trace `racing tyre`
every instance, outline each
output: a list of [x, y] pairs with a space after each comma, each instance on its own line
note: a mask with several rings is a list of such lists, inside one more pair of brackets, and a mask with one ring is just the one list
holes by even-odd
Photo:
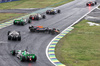
[[97, 2], [94, 3], [97, 4]]
[[8, 36], [11, 31], [8, 31], [8, 35], [7, 33]]
[[26, 24], [22, 23], [20, 24], [23, 26]]
[[21, 41], [21, 36], [18, 36], [18, 41]]
[[57, 13], [60, 13], [62, 11], [58, 10]]
[[29, 19], [32, 19], [32, 17], [29, 17]]
[[55, 12], [52, 12], [53, 15], [55, 15]]
[[54, 35], [55, 33], [54, 29], [53, 31], [52, 29], [51, 34]]
[[11, 36], [8, 36], [8, 40], [11, 40]]
[[41, 17], [44, 19], [47, 17], [44, 15]]
[[89, 6], [87, 3], [86, 6]]
[[49, 12], [46, 12], [46, 14], [49, 14]]
[[34, 28], [34, 26], [29, 26], [29, 29]]
[[32, 32], [31, 28], [30, 31], [31, 32]]
[[30, 62], [30, 58], [28, 57], [27, 56], [27, 61]]
[[36, 62], [37, 58], [37, 56], [33, 57], [35, 58], [31, 58], [33, 62]]
[[13, 24], [16, 25], [15, 21], [14, 20]]
[[28, 20], [28, 23], [31, 23], [31, 20]]
[[21, 56], [20, 59], [21, 62], [27, 61], [26, 60], [25, 56]]
[[35, 32], [35, 30], [34, 29], [30, 29], [30, 32]]
[[36, 17], [36, 20], [39, 20], [39, 17]]
[[14, 57], [16, 53], [15, 50], [12, 50], [11, 53]]

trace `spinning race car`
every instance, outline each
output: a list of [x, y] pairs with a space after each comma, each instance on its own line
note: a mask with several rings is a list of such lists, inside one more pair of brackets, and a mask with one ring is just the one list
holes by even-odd
[[25, 19], [21, 19], [19, 20], [14, 20], [13, 24], [16, 25], [23, 25], [23, 26], [27, 24], [27, 23], [31, 23], [31, 20], [28, 20], [28, 21]]
[[54, 14], [52, 15], [62, 12], [58, 9], [59, 10], [56, 9], [50, 9], [52, 10], [48, 10], [47, 9], [46, 14]]
[[46, 19], [45, 18], [47, 17], [45, 15], [37, 14], [35, 15], [31, 15], [30, 14], [29, 19], [34, 20]]
[[54, 35], [55, 34], [59, 34], [61, 32], [57, 29], [53, 28], [52, 29], [47, 27], [39, 26], [29, 26], [30, 32], [35, 32], [40, 33], [38, 32], [48, 33]]
[[21, 35], [19, 31], [18, 32], [16, 31], [8, 31], [8, 40], [16, 40], [21, 41]]
[[10, 52], [13, 56], [17, 56], [18, 59], [22, 62], [28, 61], [29, 62], [36, 62], [37, 58], [38, 57], [34, 54], [29, 54], [31, 53], [27, 52], [27, 50], [21, 51], [23, 50], [11, 50]]
[[97, 2], [95, 1], [91, 2], [86, 3], [86, 6], [93, 6], [97, 4]]

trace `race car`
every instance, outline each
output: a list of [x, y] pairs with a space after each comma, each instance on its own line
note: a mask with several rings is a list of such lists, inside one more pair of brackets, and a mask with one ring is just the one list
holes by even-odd
[[30, 54], [27, 50], [11, 50], [10, 53], [14, 56], [15, 56], [22, 62], [28, 61], [29, 62], [36, 62], [37, 58], [38, 57], [34, 54]]
[[12, 31], [8, 31], [8, 40], [16, 40], [21, 41], [21, 36], [20, 31], [14, 31], [16, 30]]
[[86, 6], [93, 6], [97, 4], [97, 2], [95, 1], [91, 2], [86, 3]]
[[47, 32], [48, 29], [46, 27], [40, 26], [29, 26], [30, 32], [39, 32], [37, 33], [42, 32]]
[[59, 34], [60, 32], [60, 30], [53, 28], [52, 29], [47, 27], [39, 26], [29, 26], [30, 32], [36, 32], [40, 33], [38, 32], [48, 33], [54, 35], [55, 34]]
[[29, 19], [34, 20], [46, 19], [45, 18], [47, 17], [45, 15], [37, 14], [35, 15], [31, 15], [30, 14]]
[[60, 30], [58, 29], [53, 28], [51, 31], [51, 33], [52, 35], [57, 34], [61, 33], [60, 32]]
[[27, 24], [27, 23], [31, 23], [31, 20], [26, 21], [28, 20], [21, 18], [23, 19], [18, 20], [14, 20], [13, 24], [16, 25], [23, 25], [23, 26]]
[[62, 12], [58, 9], [59, 10], [56, 9], [50, 9], [52, 10], [48, 10], [47, 9], [46, 14], [54, 14], [52, 15]]

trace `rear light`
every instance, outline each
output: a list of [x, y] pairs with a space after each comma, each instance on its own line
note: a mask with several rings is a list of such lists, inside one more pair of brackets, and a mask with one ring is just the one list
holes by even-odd
[[34, 17], [31, 18], [34, 19]]
[[91, 6], [91, 4], [88, 5]]
[[30, 60], [31, 62], [31, 57]]

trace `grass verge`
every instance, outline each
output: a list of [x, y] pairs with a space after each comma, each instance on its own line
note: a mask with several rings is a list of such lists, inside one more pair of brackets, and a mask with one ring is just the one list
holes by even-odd
[[[18, 0], [20, 1], [15, 1], [4, 3], [0, 3], [0, 9], [12, 9], [25, 8], [44, 8], [51, 5], [55, 6], [59, 6], [66, 3], [73, 1], [74, 0]], [[59, 3], [61, 4], [54, 5], [52, 5], [57, 3]], [[60, 3], [61, 1], [62, 3]], [[64, 1], [65, 2], [63, 2], [63, 1]]]
[[88, 20], [82, 20], [78, 25], [77, 23], [74, 27], [76, 28], [73, 30], [61, 39], [58, 43], [56, 47], [56, 56], [59, 61], [67, 66], [100, 66], [100, 26], [90, 26], [85, 22], [88, 22]]
[[[0, 3], [0, 9], [13, 9], [26, 8], [44, 8], [51, 5], [51, 7], [58, 6], [59, 6], [66, 3], [73, 1], [74, 0], [18, 0], [20, 1], [15, 1], [4, 3]], [[19, 13], [0, 13], [0, 14], [2, 17], [0, 19], [1, 22], [0, 23], [5, 22], [1, 20], [5, 20], [8, 19], [8, 20], [12, 18], [13, 17], [17, 17], [23, 15], [23, 13], [17, 14]], [[59, 4], [56, 4], [57, 3]]]
[[25, 14], [26, 13], [0, 13], [0, 17], [1, 15], [0, 19], [0, 23], [2, 23], [6, 21], [8, 21], [17, 17], [19, 17]]

